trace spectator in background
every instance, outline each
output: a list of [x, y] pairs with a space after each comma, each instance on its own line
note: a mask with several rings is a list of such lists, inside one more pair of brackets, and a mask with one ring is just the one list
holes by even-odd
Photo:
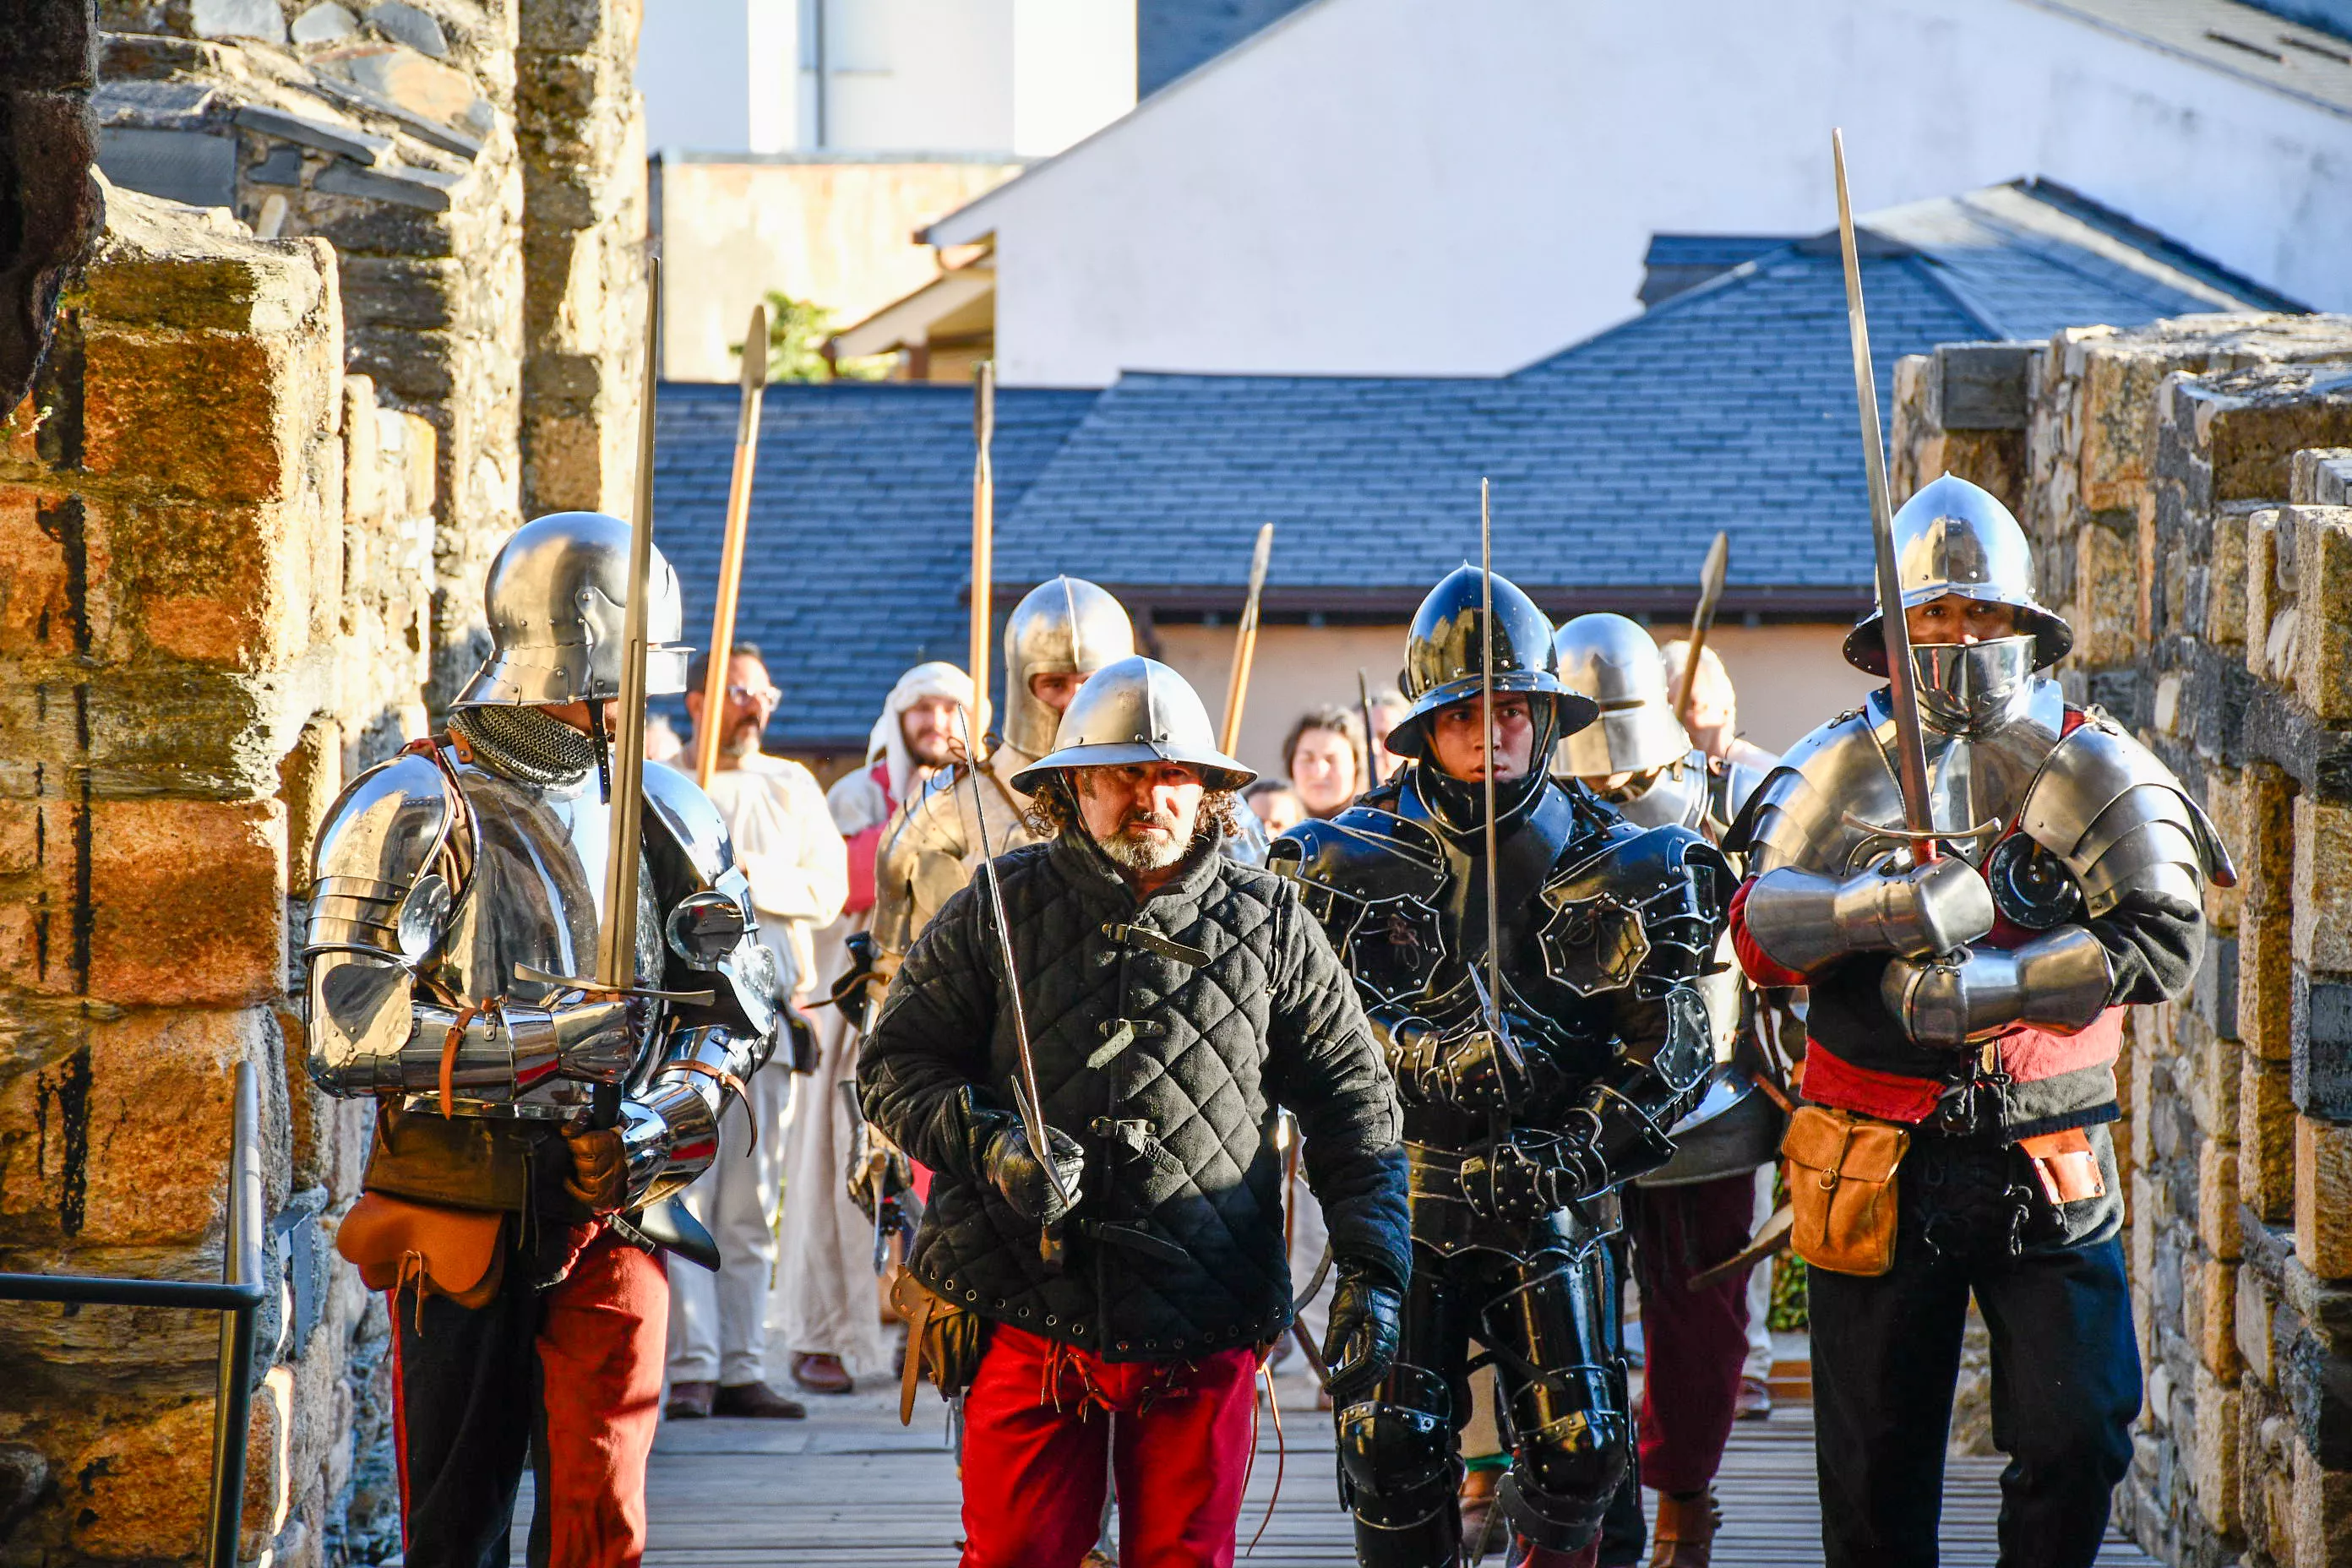
[[1306, 811], [1297, 794], [1286, 782], [1276, 779], [1261, 779], [1249, 786], [1244, 793], [1244, 801], [1261, 822], [1268, 838], [1278, 836], [1305, 818]]
[[[1695, 745], [1708, 756], [1768, 772], [1779, 763], [1778, 756], [1738, 737], [1735, 689], [1725, 666], [1714, 647], [1703, 648], [1686, 728]], [[1660, 650], [1666, 672], [1670, 697], [1679, 702], [1690, 647], [1687, 640], [1678, 639], [1664, 644]]]
[[1333, 704], [1308, 709], [1296, 722], [1285, 739], [1281, 756], [1294, 793], [1310, 817], [1328, 818], [1345, 809], [1366, 786], [1367, 776], [1361, 723], [1357, 715]]
[[[778, 1271], [775, 1307], [794, 1383], [814, 1393], [850, 1393], [856, 1375], [888, 1373], [891, 1356], [871, 1268], [873, 1223], [847, 1195], [842, 1175], [849, 1150], [837, 1084], [853, 1078], [860, 1030], [839, 1010], [827, 1007], [820, 1017], [818, 1067], [785, 1139], [784, 1258]], [[951, 741], [964, 732], [974, 690], [965, 672], [941, 660], [910, 668], [894, 686], [870, 734], [865, 766], [836, 780], [826, 797], [835, 826], [847, 842], [849, 892], [842, 918], [819, 936], [818, 969], [835, 986], [852, 966], [847, 938], [869, 928], [876, 896], [875, 860], [881, 838], [899, 803], [914, 795], [950, 756]]]
[[1388, 735], [1409, 710], [1409, 705], [1397, 690], [1389, 689], [1372, 695], [1370, 704], [1370, 716], [1372, 731], [1369, 757], [1372, 784], [1385, 783], [1406, 760], [1386, 748]]
[[645, 731], [645, 753], [647, 760], [676, 767], [691, 767], [691, 763], [681, 763], [685, 747], [668, 717], [659, 712], [647, 714]]
[[[772, 1223], [779, 1199], [785, 1131], [797, 1078], [781, 1059], [750, 1079], [747, 1093], [720, 1118], [719, 1153], [709, 1173], [678, 1200], [714, 1235], [722, 1260], [718, 1274], [683, 1268], [672, 1274], [668, 1361], [671, 1416], [802, 1417], [805, 1408], [776, 1394], [765, 1382], [766, 1309], [778, 1250]], [[719, 745], [708, 793], [726, 822], [738, 861], [749, 880], [761, 939], [774, 954], [787, 1019], [805, 1030], [793, 1008], [817, 979], [810, 933], [837, 918], [847, 891], [845, 848], [814, 777], [800, 763], [763, 753], [760, 739], [780, 700], [757, 647], [738, 643], [729, 660], [719, 717]], [[694, 659], [684, 700], [698, 731], [709, 719], [703, 710], [709, 655]]]

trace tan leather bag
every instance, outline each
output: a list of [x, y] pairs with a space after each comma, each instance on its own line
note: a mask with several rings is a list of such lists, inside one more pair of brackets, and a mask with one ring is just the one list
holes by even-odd
[[933, 1383], [947, 1399], [967, 1392], [976, 1376], [985, 1344], [986, 1321], [976, 1312], [931, 1291], [903, 1268], [890, 1288], [891, 1303], [907, 1325], [908, 1335], [900, 1395], [901, 1425], [910, 1425], [918, 1384], [925, 1378]]
[[338, 1228], [336, 1245], [341, 1255], [359, 1268], [363, 1283], [372, 1290], [397, 1291], [413, 1284], [420, 1294], [444, 1295], [459, 1306], [476, 1310], [488, 1305], [501, 1284], [506, 1250], [504, 1213], [443, 1207], [369, 1191], [355, 1203]]
[[1911, 1140], [1907, 1131], [1896, 1124], [1816, 1105], [1802, 1105], [1793, 1114], [1781, 1145], [1792, 1216], [1791, 1248], [1811, 1267], [1845, 1275], [1874, 1277], [1888, 1273], [1894, 1262], [1897, 1217], [1896, 1171]]

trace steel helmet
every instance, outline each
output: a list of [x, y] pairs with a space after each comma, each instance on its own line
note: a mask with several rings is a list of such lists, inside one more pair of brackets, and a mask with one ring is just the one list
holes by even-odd
[[1034, 675], [1062, 673], [1093, 674], [1135, 653], [1130, 618], [1115, 597], [1094, 583], [1058, 575], [1026, 594], [1007, 617], [1003, 637], [1007, 684], [1002, 737], [1014, 750], [1034, 757], [1054, 748], [1061, 715], [1033, 694], [1029, 682]]
[[1599, 720], [1566, 737], [1559, 747], [1559, 761], [1567, 773], [1582, 779], [1644, 773], [1671, 763], [1690, 752], [1692, 742], [1674, 713], [1663, 660], [1650, 632], [1627, 617], [1611, 613], [1592, 613], [1575, 617], [1560, 627], [1554, 639], [1560, 679], [1566, 689], [1593, 700], [1599, 706]]
[[[523, 525], [500, 546], [486, 575], [485, 602], [493, 650], [456, 698], [454, 706], [534, 706], [613, 700], [620, 695], [632, 533], [628, 523], [601, 512], [571, 511], [544, 515]], [[646, 695], [674, 694], [684, 690], [691, 649], [677, 641], [682, 633], [681, 595], [676, 573], [656, 548], [651, 552], [646, 612]]]
[[1198, 769], [1210, 790], [1238, 790], [1256, 779], [1256, 773], [1222, 752], [1202, 700], [1181, 676], [1165, 664], [1134, 655], [1101, 668], [1082, 687], [1061, 719], [1053, 751], [1016, 773], [1011, 783], [1021, 792], [1033, 794], [1057, 770], [1157, 762], [1186, 763]]
[[[1425, 755], [1427, 718], [1437, 710], [1477, 697], [1483, 678], [1484, 592], [1481, 572], [1465, 563], [1443, 580], [1425, 596], [1412, 621], [1400, 684], [1410, 707], [1384, 742], [1390, 752], [1411, 758]], [[1525, 593], [1497, 574], [1493, 580], [1494, 627], [1492, 633], [1494, 683], [1497, 694], [1523, 694], [1554, 712], [1558, 733], [1570, 733], [1589, 724], [1600, 710], [1591, 699], [1567, 690], [1558, 678], [1550, 623]]]

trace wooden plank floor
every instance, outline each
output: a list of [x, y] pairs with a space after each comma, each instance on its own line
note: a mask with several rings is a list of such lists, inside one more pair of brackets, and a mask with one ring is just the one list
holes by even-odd
[[[960, 1536], [957, 1481], [945, 1441], [942, 1405], [926, 1389], [912, 1429], [898, 1426], [894, 1393], [814, 1399], [807, 1422], [719, 1420], [664, 1426], [648, 1479], [652, 1540], [646, 1568], [952, 1568]], [[1727, 1513], [1715, 1560], [1727, 1568], [1779, 1568], [1821, 1563], [1809, 1408], [1784, 1405], [1769, 1421], [1738, 1426], [1717, 1488]], [[1326, 1568], [1353, 1563], [1348, 1520], [1337, 1505], [1328, 1417], [1316, 1412], [1304, 1378], [1284, 1378], [1280, 1385], [1289, 1444], [1278, 1504], [1250, 1568]], [[1954, 1460], [1944, 1515], [1944, 1563], [1950, 1568], [1991, 1568], [1999, 1459]], [[1278, 1454], [1271, 1422], [1264, 1422], [1240, 1532], [1244, 1546], [1257, 1531], [1274, 1486]], [[2152, 1561], [2118, 1539], [2100, 1559], [2119, 1568], [2146, 1568]], [[517, 1563], [530, 1503], [518, 1512]]]

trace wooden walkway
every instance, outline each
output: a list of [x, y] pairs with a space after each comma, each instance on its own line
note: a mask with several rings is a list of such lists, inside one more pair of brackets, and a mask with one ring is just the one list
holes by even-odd
[[[953, 1568], [960, 1537], [957, 1484], [944, 1440], [943, 1405], [926, 1389], [912, 1429], [898, 1426], [894, 1394], [813, 1400], [811, 1419], [795, 1423], [725, 1420], [665, 1426], [656, 1446], [650, 1478], [651, 1544], [646, 1568]], [[1715, 1556], [1723, 1568], [1777, 1568], [1820, 1564], [1810, 1408], [1784, 1405], [1769, 1422], [1738, 1426], [1718, 1487], [1727, 1520]], [[1280, 1380], [1289, 1445], [1279, 1502], [1249, 1568], [1330, 1568], [1353, 1563], [1348, 1520], [1338, 1509], [1328, 1415], [1317, 1413], [1303, 1378]], [[1954, 1460], [1941, 1536], [1948, 1568], [1992, 1568], [1998, 1459]], [[1273, 1426], [1262, 1422], [1259, 1457], [1250, 1482], [1240, 1535], [1245, 1546], [1265, 1517], [1277, 1461]], [[2117, 1540], [2100, 1560], [2117, 1568], [2147, 1568], [2152, 1560]], [[527, 1501], [519, 1513], [515, 1560], [520, 1563]]]

